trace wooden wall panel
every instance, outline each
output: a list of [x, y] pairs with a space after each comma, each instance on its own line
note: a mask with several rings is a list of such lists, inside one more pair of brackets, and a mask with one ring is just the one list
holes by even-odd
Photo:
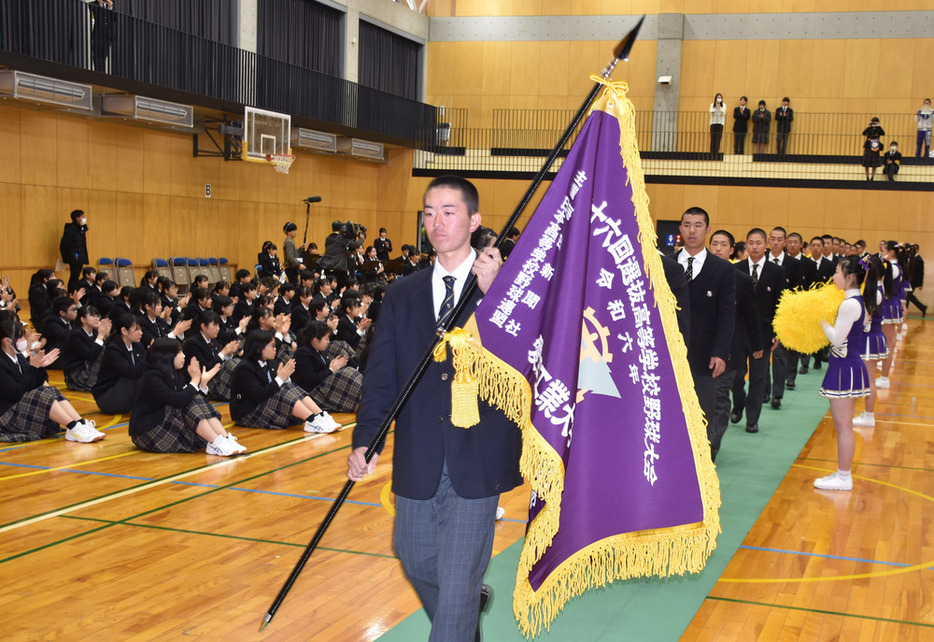
[[89, 187], [89, 173], [92, 161], [88, 152], [88, 121], [83, 119], [59, 117], [55, 119], [55, 129], [47, 132], [51, 136], [55, 137], [56, 145], [55, 163], [57, 167], [57, 182], [58, 186], [85, 189]]
[[20, 153], [22, 158], [21, 171], [21, 180], [27, 184], [52, 186], [58, 185], [57, 142], [57, 129], [55, 125], [55, 118], [43, 112], [26, 110], [20, 110]]
[[3, 142], [5, 152], [0, 155], [0, 180], [17, 184], [23, 179], [21, 174], [23, 159], [22, 151], [21, 120], [22, 110], [0, 105], [0, 138]]

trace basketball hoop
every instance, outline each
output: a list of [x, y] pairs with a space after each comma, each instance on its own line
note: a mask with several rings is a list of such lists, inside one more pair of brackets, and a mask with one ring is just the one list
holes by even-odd
[[267, 161], [268, 161], [274, 164], [276, 172], [283, 174], [288, 174], [291, 166], [295, 160], [295, 155], [291, 154], [266, 154]]

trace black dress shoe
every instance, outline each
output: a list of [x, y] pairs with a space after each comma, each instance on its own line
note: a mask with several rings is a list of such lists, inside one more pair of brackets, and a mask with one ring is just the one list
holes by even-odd
[[785, 387], [790, 390], [794, 390], [797, 384], [793, 381], [786, 381]]
[[741, 419], [743, 414], [743, 410], [735, 410], [731, 412], [730, 421], [734, 424], [738, 423]]
[[758, 431], [758, 426], [757, 424], [753, 424], [751, 425], [747, 425], [745, 429], [747, 433], [757, 433]]
[[799, 370], [799, 374], [803, 375], [808, 373], [810, 371], [809, 370], [808, 366], [801, 366]]
[[781, 405], [781, 399], [777, 397], [773, 397], [771, 401], [771, 407], [774, 409], [780, 409]]
[[813, 365], [814, 370], [820, 370], [822, 366], [821, 362], [817, 361], [815, 361], [814, 366]]
[[476, 642], [482, 642], [482, 633], [480, 621], [480, 616], [490, 608], [493, 592], [493, 590], [491, 586], [483, 584], [481, 588], [477, 629], [475, 638]]

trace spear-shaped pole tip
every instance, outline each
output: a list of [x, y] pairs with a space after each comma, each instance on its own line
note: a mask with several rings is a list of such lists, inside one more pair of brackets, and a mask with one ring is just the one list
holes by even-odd
[[620, 42], [614, 50], [614, 55], [617, 60], [621, 59], [625, 61], [629, 61], [629, 55], [633, 45], [637, 38], [639, 31], [646, 16], [643, 15], [634, 27], [630, 31]]

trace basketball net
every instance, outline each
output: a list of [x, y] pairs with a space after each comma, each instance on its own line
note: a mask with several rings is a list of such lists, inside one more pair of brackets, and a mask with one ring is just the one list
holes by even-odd
[[276, 172], [283, 174], [288, 174], [291, 166], [295, 160], [295, 155], [289, 154], [272, 154], [270, 160], [274, 166]]

